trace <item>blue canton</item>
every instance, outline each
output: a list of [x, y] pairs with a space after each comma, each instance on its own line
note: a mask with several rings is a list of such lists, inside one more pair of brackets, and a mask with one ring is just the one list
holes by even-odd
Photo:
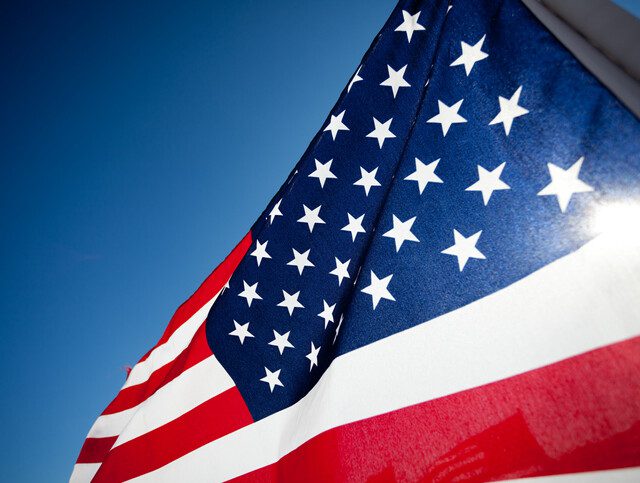
[[313, 387], [334, 358], [458, 308], [505, 287], [574, 250], [596, 236], [588, 220], [601, 203], [640, 195], [640, 123], [516, 0], [494, 1], [463, 0], [447, 1], [401, 1], [370, 48], [325, 123], [279, 192], [252, 228], [254, 243], [209, 314], [206, 332], [211, 349], [235, 381], [255, 419], [261, 419], [300, 400]]

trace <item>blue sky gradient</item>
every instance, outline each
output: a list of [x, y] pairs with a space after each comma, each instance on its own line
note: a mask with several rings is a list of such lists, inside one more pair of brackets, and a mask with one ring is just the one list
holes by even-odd
[[[126, 365], [131, 365], [157, 341], [171, 315], [247, 231], [305, 149], [395, 4], [392, 0], [365, 0], [309, 2], [244, 0], [236, 2], [211, 1], [95, 4], [78, 2], [52, 3], [5, 2], [0, 8], [1, 90], [4, 96], [0, 117], [0, 210], [3, 231], [0, 255], [2, 389], [0, 399], [4, 436], [0, 443], [1, 481], [66, 481], [88, 428], [124, 382]], [[640, 1], [618, 2], [639, 15]]]

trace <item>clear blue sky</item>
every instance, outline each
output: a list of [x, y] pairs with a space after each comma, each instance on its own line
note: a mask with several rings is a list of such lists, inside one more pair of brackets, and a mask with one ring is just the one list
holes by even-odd
[[[153, 6], [130, 1], [98, 5], [94, 2], [33, 3], [5, 1], [0, 8], [1, 90], [4, 96], [0, 112], [1, 314], [2, 365], [0, 475], [2, 481], [66, 481], [88, 428], [124, 382], [126, 364], [133, 364], [157, 340], [175, 309], [247, 231], [305, 149], [393, 7], [394, 0], [328, 0], [312, 2], [242, 0], [235, 2], [154, 2]], [[639, 2], [619, 2], [639, 14]]]

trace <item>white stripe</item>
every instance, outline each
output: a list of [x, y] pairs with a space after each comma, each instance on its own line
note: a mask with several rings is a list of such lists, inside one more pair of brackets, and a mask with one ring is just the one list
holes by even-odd
[[78, 463], [74, 465], [74, 468], [69, 480], [69, 483], [89, 483], [95, 475], [100, 467], [100, 463]]
[[595, 483], [599, 482], [614, 483], [636, 483], [640, 481], [640, 468], [636, 467], [634, 468], [628, 468], [612, 470], [577, 473], [544, 476], [511, 480], [504, 480], [508, 481], [526, 483]]
[[[146, 382], [154, 371], [175, 359], [189, 344], [198, 329], [205, 320], [213, 304], [219, 295], [221, 290], [215, 296], [179, 327], [174, 332], [165, 342], [154, 349], [144, 361], [140, 362], [134, 366], [121, 390], [125, 388]], [[87, 438], [99, 438], [119, 436], [125, 427], [132, 423], [132, 419], [144, 403], [114, 414], [99, 416], [88, 433]], [[209, 363], [211, 369], [212, 385], [208, 394], [224, 391], [229, 382], [230, 378], [214, 357]], [[101, 464], [97, 463], [85, 464], [80, 463], [75, 465], [69, 482], [79, 482], [90, 481], [98, 470]], [[144, 430], [145, 425], [138, 422], [140, 417], [131, 426], [131, 434]], [[152, 418], [148, 421], [147, 426], [151, 427], [155, 424], [161, 425], [169, 421], [165, 418], [156, 419]], [[207, 399], [214, 396], [208, 396], [201, 391], [196, 393], [191, 404], [197, 405], [198, 398], [206, 397]], [[183, 400], [182, 408], [189, 408], [189, 402]], [[171, 412], [167, 410], [167, 417], [171, 417]], [[155, 407], [160, 403], [154, 403], [151, 407]], [[120, 444], [118, 439], [114, 446]], [[168, 395], [172, 392], [165, 390]]]
[[145, 360], [140, 362], [133, 367], [123, 387], [124, 388], [143, 383], [148, 380], [152, 373], [159, 368], [170, 362], [174, 359], [188, 346], [197, 330], [206, 318], [211, 307], [218, 295], [216, 295], [178, 328], [174, 332], [167, 341], [154, 349]]
[[[206, 304], [172, 334], [166, 342], [155, 349], [146, 360], [139, 363], [132, 370], [123, 388], [132, 386], [131, 381], [146, 381], [151, 373], [177, 357], [188, 345], [198, 329], [206, 318], [212, 304], [217, 298], [217, 294], [211, 301]], [[118, 436], [141, 406], [140, 405], [115, 413], [99, 416], [91, 428], [87, 436], [89, 438], [97, 438]]]
[[138, 406], [138, 410], [121, 432], [113, 447], [118, 446], [161, 426], [177, 418], [183, 414], [234, 386], [234, 382], [215, 357], [212, 355], [184, 372], [159, 390]]
[[308, 395], [294, 405], [204, 446], [161, 468], [134, 480], [156, 482], [225, 480], [271, 464], [313, 437], [328, 429], [499, 380], [640, 334], [640, 243], [636, 240], [621, 247], [622, 238], [600, 236], [580, 249], [506, 288], [460, 309], [337, 358]]
[[101, 438], [118, 436], [122, 430], [129, 422], [138, 409], [138, 405], [134, 407], [117, 413], [99, 416], [96, 421], [95, 421], [88, 434], [87, 438]]

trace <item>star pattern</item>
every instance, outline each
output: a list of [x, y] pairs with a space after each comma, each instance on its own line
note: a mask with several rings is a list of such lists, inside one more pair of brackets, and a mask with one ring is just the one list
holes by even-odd
[[280, 307], [285, 307], [288, 311], [289, 315], [292, 316], [295, 309], [298, 308], [305, 308], [298, 300], [301, 291], [299, 291], [293, 294], [289, 293], [282, 289], [283, 296], [283, 300], [277, 305]]
[[267, 383], [272, 394], [276, 386], [284, 387], [283, 383], [280, 381], [280, 377], [281, 369], [272, 372], [266, 367], [264, 367], [265, 372], [265, 376], [259, 380], [266, 383]]
[[378, 167], [369, 172], [360, 166], [361, 178], [354, 182], [354, 186], [362, 186], [365, 191], [365, 195], [368, 196], [371, 188], [381, 186], [380, 182], [376, 178]]
[[306, 267], [316, 267], [309, 259], [310, 249], [303, 253], [299, 252], [295, 249], [292, 249], [294, 258], [286, 264], [288, 265], [296, 267], [301, 276]]
[[[529, 118], [541, 127], [554, 106], [526, 100], [541, 98], [538, 86], [516, 68], [502, 79], [493, 73], [504, 58], [492, 29], [472, 30], [479, 35], [467, 39], [467, 31], [443, 36], [442, 58], [432, 67], [421, 56], [435, 34], [413, 35], [427, 29], [418, 22], [420, 13], [405, 13], [397, 31], [408, 35], [386, 35], [379, 43], [390, 42], [408, 49], [371, 63], [366, 57], [351, 78], [327, 124], [323, 126], [264, 216], [252, 228], [247, 252], [208, 315], [219, 319], [223, 338], [235, 352], [223, 361], [251, 359], [251, 370], [244, 368], [232, 375], [262, 388], [260, 404], [272, 399], [274, 412], [313, 385], [338, 355], [410, 326], [406, 319], [424, 322], [466, 304], [514, 282], [514, 274], [531, 273], [550, 261], [535, 262], [545, 251], [536, 243], [555, 239], [544, 230], [570, 219], [572, 226], [578, 226], [574, 215], [583, 211], [570, 209], [573, 195], [600, 190], [595, 166], [581, 172], [589, 147], [572, 141], [580, 136], [559, 136], [567, 142], [560, 152], [571, 152], [569, 159], [558, 157], [555, 147], [550, 158], [548, 144], [539, 143], [546, 157], [524, 150], [528, 137], [547, 137], [547, 133], [527, 129]], [[546, 225], [528, 228], [529, 219], [541, 213]], [[601, 196], [579, 196], [577, 200], [589, 204]], [[517, 121], [513, 137], [509, 138], [515, 118], [532, 115]], [[459, 19], [463, 11], [458, 5], [451, 15]], [[526, 84], [524, 102], [533, 112], [519, 105]], [[509, 99], [498, 94], [514, 92]], [[234, 310], [223, 312], [223, 303]], [[564, 117], [572, 118], [565, 105]], [[572, 129], [568, 123], [556, 129]], [[501, 111], [496, 113], [496, 96]]]
[[330, 160], [323, 164], [316, 159], [315, 160], [315, 170], [309, 174], [309, 177], [318, 179], [320, 183], [322, 189], [327, 179], [337, 179], [334, 173], [331, 172], [331, 166], [333, 159]]
[[269, 216], [270, 220], [270, 224], [273, 224], [274, 219], [279, 216], [283, 216], [282, 212], [280, 210], [280, 205], [282, 200], [279, 200], [273, 207], [268, 216]]
[[397, 136], [390, 131], [390, 127], [393, 119], [391, 118], [383, 123], [379, 122], [374, 116], [373, 120], [374, 124], [374, 130], [367, 135], [368, 138], [373, 138], [377, 139], [380, 148], [381, 150], [386, 139], [394, 138]]
[[434, 173], [440, 161], [440, 158], [426, 165], [419, 159], [415, 157], [415, 171], [403, 179], [411, 181], [416, 181], [418, 184], [419, 193], [422, 194], [429, 182], [438, 183], [443, 183], [442, 179]]
[[391, 87], [394, 99], [398, 92], [400, 87], [411, 87], [409, 83], [404, 79], [404, 75], [407, 68], [407, 65], [404, 66], [397, 71], [388, 65], [388, 73], [389, 77], [380, 84], [382, 86], [386, 86]]
[[347, 110], [344, 110], [336, 116], [332, 115], [328, 124], [323, 131], [330, 131], [332, 135], [332, 139], [335, 141], [337, 134], [341, 131], [349, 131], [349, 128], [343, 123], [343, 119]]
[[320, 346], [316, 348], [313, 342], [311, 342], [311, 349], [309, 353], [305, 356], [310, 362], [310, 366], [309, 370], [310, 372], [313, 368], [313, 367], [318, 365], [318, 357], [321, 346]]
[[325, 221], [320, 218], [319, 213], [321, 208], [321, 204], [314, 209], [310, 209], [305, 205], [303, 205], [304, 212], [304, 216], [297, 220], [300, 223], [307, 223], [308, 227], [311, 234], [316, 224], [325, 224]]
[[504, 128], [505, 134], [508, 136], [510, 132], [514, 119], [529, 113], [529, 111], [518, 104], [522, 89], [521, 85], [515, 92], [509, 100], [499, 95], [500, 112], [490, 121], [489, 125], [492, 125], [502, 123]]
[[454, 244], [441, 252], [441, 253], [457, 257], [460, 272], [462, 272], [470, 258], [479, 259], [483, 259], [487, 258], [476, 248], [476, 244], [477, 244], [482, 231], [479, 231], [468, 237], [464, 237], [461, 233], [454, 229]]
[[489, 55], [481, 50], [483, 44], [486, 36], [483, 36], [476, 44], [472, 46], [463, 41], [461, 43], [462, 55], [452, 62], [449, 66], [456, 66], [463, 65], [467, 76], [470, 74], [476, 62], [486, 59]]
[[252, 285], [248, 285], [246, 281], [243, 281], [243, 289], [238, 295], [246, 299], [248, 307], [251, 307], [253, 300], [262, 300], [262, 298], [257, 292], [258, 281]]
[[326, 329], [329, 323], [334, 322], [334, 318], [333, 313], [337, 304], [329, 305], [323, 298], [323, 310], [317, 315], [322, 318], [323, 318], [324, 322], [324, 328]]
[[381, 279], [377, 277], [372, 269], [370, 273], [371, 277], [371, 284], [361, 290], [366, 294], [371, 295], [372, 299], [373, 309], [375, 310], [379, 303], [383, 299], [392, 301], [396, 300], [387, 288], [393, 276], [393, 274], [387, 276]]
[[333, 343], [334, 345], [341, 329], [344, 318], [344, 314], [341, 314], [339, 321], [337, 325], [333, 341]]
[[543, 196], [556, 195], [561, 212], [566, 212], [570, 201], [573, 195], [577, 193], [593, 192], [594, 188], [578, 178], [585, 157], [580, 157], [572, 166], [565, 170], [558, 166], [552, 163], [548, 163], [549, 174], [551, 178], [551, 182], [538, 193], [538, 196]]
[[357, 218], [353, 217], [350, 213], [347, 213], [348, 220], [348, 224], [341, 229], [342, 231], [346, 231], [351, 233], [352, 239], [355, 243], [356, 236], [357, 238], [358, 233], [366, 233], [365, 229], [361, 226], [365, 215], [364, 214]]
[[234, 336], [238, 337], [240, 344], [243, 345], [246, 338], [254, 338], [254, 335], [249, 332], [249, 322], [240, 325], [237, 321], [233, 320], [234, 325], [235, 329], [229, 333], [230, 336]]
[[331, 275], [335, 275], [338, 279], [338, 286], [341, 286], [342, 282], [344, 278], [350, 278], [348, 271], [348, 267], [351, 260], [350, 259], [345, 262], [341, 262], [336, 256], [335, 258], [336, 268], [330, 272]]
[[394, 215], [392, 215], [393, 223], [393, 228], [382, 235], [385, 237], [394, 238], [396, 251], [398, 253], [404, 241], [420, 242], [411, 231], [411, 229], [417, 217], [413, 217], [403, 222]]
[[347, 88], [347, 92], [350, 92], [351, 89], [355, 83], [359, 82], [364, 80], [359, 74], [361, 70], [362, 66], [359, 66], [354, 75], [349, 83]]
[[252, 251], [250, 255], [256, 258], [257, 266], [259, 267], [263, 259], [271, 259], [271, 257], [266, 250], [268, 241], [261, 243], [256, 239], [256, 248]]
[[483, 202], [486, 207], [494, 191], [499, 190], [508, 190], [511, 188], [505, 182], [500, 179], [503, 170], [506, 165], [505, 161], [493, 170], [489, 171], [479, 165], [477, 166], [479, 178], [477, 182], [466, 188], [466, 191], [478, 191], [482, 193]]
[[289, 339], [290, 331], [280, 335], [279, 331], [273, 330], [274, 339], [268, 344], [277, 348], [281, 356], [286, 348], [294, 348], [294, 346], [290, 343]]
[[394, 30], [397, 32], [406, 32], [408, 42], [410, 43], [414, 32], [419, 31], [424, 31], [425, 27], [417, 22], [421, 13], [420, 11], [412, 15], [403, 9], [402, 13], [403, 17], [403, 22]]
[[427, 123], [437, 123], [441, 125], [443, 136], [446, 136], [451, 126], [458, 123], [465, 123], [468, 121], [457, 113], [458, 112], [463, 102], [463, 98], [451, 106], [446, 105], [442, 101], [438, 100], [438, 105], [439, 113], [428, 120]]

